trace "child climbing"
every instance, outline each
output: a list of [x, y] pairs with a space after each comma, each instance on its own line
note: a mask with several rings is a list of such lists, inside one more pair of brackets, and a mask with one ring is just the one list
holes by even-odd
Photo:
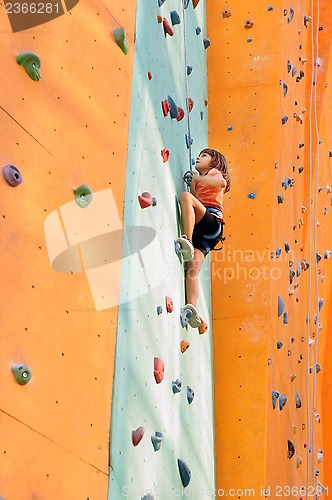
[[181, 248], [181, 252], [186, 263], [186, 304], [183, 310], [189, 310], [192, 314], [188, 321], [191, 326], [199, 328], [199, 333], [204, 333], [208, 326], [199, 315], [196, 307], [199, 291], [198, 275], [205, 257], [222, 239], [223, 229], [223, 194], [230, 190], [231, 182], [226, 159], [221, 153], [213, 149], [206, 148], [201, 151], [196, 160], [196, 172], [190, 172], [186, 182], [190, 185], [190, 192], [185, 191], [181, 193], [179, 199], [181, 210], [181, 222], [184, 235], [176, 240]]

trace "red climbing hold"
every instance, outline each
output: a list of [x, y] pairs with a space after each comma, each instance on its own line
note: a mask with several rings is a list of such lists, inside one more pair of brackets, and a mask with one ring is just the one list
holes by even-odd
[[173, 309], [174, 307], [172, 299], [170, 297], [166, 296], [166, 309], [168, 313], [174, 312], [173, 311]]
[[147, 192], [143, 192], [142, 195], [139, 195], [138, 198], [139, 203], [141, 208], [146, 208], [156, 204], [155, 202], [155, 198], [153, 197], [152, 197], [151, 193]]
[[161, 382], [164, 378], [164, 374], [165, 366], [163, 360], [157, 357], [155, 357], [154, 360], [154, 376], [157, 384], [161, 383]]
[[151, 80], [152, 78], [152, 74], [149, 70], [148, 72], [148, 79]]
[[133, 446], [137, 446], [143, 437], [145, 432], [145, 431], [144, 427], [138, 427], [137, 429], [132, 431], [132, 442]]
[[168, 161], [170, 156], [170, 150], [167, 148], [165, 148], [161, 150], [161, 155], [164, 163]]
[[174, 32], [166, 18], [163, 18], [163, 26], [165, 35], [165, 37], [167, 33], [169, 36], [173, 36], [174, 34]]
[[179, 107], [178, 108], [178, 113], [176, 119], [177, 121], [181, 121], [184, 117], [184, 112], [183, 108]]
[[170, 102], [169, 104], [168, 100], [165, 100], [161, 102], [162, 106], [162, 108], [164, 116], [167, 116], [170, 110]]

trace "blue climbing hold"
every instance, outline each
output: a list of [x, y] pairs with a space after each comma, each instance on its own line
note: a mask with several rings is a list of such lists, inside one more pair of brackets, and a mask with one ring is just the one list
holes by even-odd
[[271, 6], [268, 6], [267, 10], [270, 11], [274, 10], [273, 9], [273, 6], [269, 5]]
[[188, 77], [192, 72], [193, 68], [192, 66], [187, 66], [187, 73]]
[[197, 27], [196, 30], [196, 35], [197, 35], [201, 34], [201, 30], [202, 31], [200, 27]]
[[295, 76], [296, 72], [297, 74], [297, 69], [294, 65], [294, 67], [292, 67], [292, 76]]
[[187, 9], [189, 5], [190, 0], [183, 0], [184, 4], [184, 9]]
[[174, 380], [176, 381], [172, 381], [172, 390], [174, 394], [181, 392], [182, 388], [182, 384], [180, 380], [178, 379]]
[[288, 312], [284, 312], [283, 316], [283, 320], [284, 324], [288, 324]]
[[254, 193], [250, 193], [246, 196], [251, 199], [255, 199], [256, 198], [256, 194]]
[[204, 48], [207, 49], [210, 45], [211, 43], [209, 39], [208, 38], [204, 38], [203, 40]]
[[203, 120], [204, 118], [204, 112], [202, 111], [200, 111], [200, 119]]
[[168, 99], [167, 99], [170, 106], [170, 115], [172, 119], [176, 119], [178, 115], [178, 107], [175, 102], [170, 95], [169, 97], [168, 95]]
[[277, 344], [277, 349], [280, 349], [283, 345], [282, 341], [278, 341]]
[[190, 147], [193, 143], [193, 139], [189, 135], [185, 134], [186, 145], [189, 150]]
[[163, 435], [161, 432], [157, 431], [156, 431], [154, 436], [152, 435], [151, 437], [151, 441], [153, 445], [154, 451], [158, 451], [160, 450], [163, 439]]
[[320, 311], [324, 303], [324, 299], [320, 299], [319, 301], [318, 308], [319, 306], [319, 311]]
[[188, 486], [190, 482], [191, 478], [191, 472], [188, 465], [182, 460], [180, 459], [177, 460], [180, 475], [182, 483], [184, 488]]
[[282, 248], [278, 247], [275, 252], [276, 258], [279, 258], [281, 255], [282, 250], [280, 249]]
[[287, 397], [286, 394], [284, 394], [279, 397], [279, 408], [281, 411], [284, 407], [287, 401]]
[[283, 118], [282, 116], [282, 124], [284, 124], [288, 121], [288, 117], [286, 114]]
[[252, 42], [252, 38], [248, 38], [247, 41], [248, 43]]
[[279, 296], [278, 297], [278, 317], [279, 317], [283, 314], [284, 310], [284, 303], [283, 299]]
[[194, 393], [193, 389], [191, 389], [188, 385], [187, 388], [187, 399], [189, 404], [191, 404], [194, 399]]
[[170, 14], [171, 20], [173, 26], [181, 23], [181, 20], [179, 14], [178, 15], [177, 11], [173, 10]]
[[157, 315], [163, 314], [162, 313], [163, 311], [162, 306], [157, 306]]
[[234, 128], [232, 126], [228, 126], [227, 129], [229, 131], [230, 131]]

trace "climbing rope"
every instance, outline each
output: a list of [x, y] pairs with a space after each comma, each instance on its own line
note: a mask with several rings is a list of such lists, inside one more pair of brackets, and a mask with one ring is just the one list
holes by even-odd
[[184, 51], [185, 73], [185, 96], [186, 100], [187, 120], [187, 129], [188, 141], [189, 163], [190, 172], [193, 169], [191, 160], [192, 158], [191, 137], [190, 116], [188, 106], [189, 91], [188, 78], [187, 69], [188, 65], [187, 42], [186, 19], [185, 10], [185, 4], [186, 0], [182, 0], [183, 27]]

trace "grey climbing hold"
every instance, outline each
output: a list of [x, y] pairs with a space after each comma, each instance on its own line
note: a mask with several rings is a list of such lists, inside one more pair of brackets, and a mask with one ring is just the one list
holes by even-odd
[[155, 500], [155, 497], [151, 494], [149, 493], [147, 494], [142, 497], [141, 496], [141, 500]]
[[292, 68], [291, 62], [288, 60], [287, 63], [287, 70], [289, 74]]
[[3, 170], [3, 175], [6, 181], [10, 186], [15, 187], [19, 185], [23, 180], [22, 176], [20, 172], [17, 168], [17, 167], [11, 164], [7, 164], [9, 165], [4, 166], [2, 172]]
[[287, 254], [290, 250], [290, 244], [287, 242], [286, 241], [284, 245], [285, 249], [285, 251]]
[[296, 273], [297, 277], [299, 277], [302, 271], [301, 263], [298, 260], [296, 263]]
[[282, 188], [283, 186], [286, 191], [288, 187], [293, 185], [293, 182], [291, 178], [285, 178], [282, 183]]
[[272, 390], [272, 405], [274, 410], [276, 408], [276, 404], [277, 400], [278, 399], [280, 394], [279, 393], [277, 390]]
[[202, 34], [201, 33], [201, 29], [202, 28], [198, 27], [196, 29], [196, 35]]
[[158, 6], [160, 7], [164, 4], [166, 0], [158, 0]]
[[279, 349], [283, 346], [283, 342], [281, 341], [277, 341], [277, 349]]
[[192, 171], [186, 171], [184, 175], [183, 174], [183, 179], [185, 183], [189, 186], [190, 186], [192, 181], [193, 175], [194, 172]]
[[279, 258], [281, 255], [282, 249], [279, 247], [278, 247], [275, 252], [276, 257]]
[[298, 407], [298, 409], [302, 407], [302, 401], [300, 395], [295, 390], [295, 404], [297, 409]]
[[288, 86], [284, 81], [283, 84], [283, 91], [284, 97], [286, 97], [288, 90]]
[[316, 373], [319, 373], [322, 369], [320, 363], [316, 363], [315, 369]]
[[185, 139], [187, 148], [189, 149], [192, 144], [193, 144], [193, 140], [190, 135], [185, 134]]
[[172, 119], [176, 119], [178, 115], [178, 107], [175, 102], [170, 95], [169, 97], [168, 95], [168, 102], [170, 105], [170, 115]]
[[211, 43], [209, 39], [208, 38], [204, 38], [203, 40], [204, 48], [207, 49], [210, 45]]
[[174, 381], [172, 381], [172, 390], [174, 394], [181, 392], [182, 388], [182, 385], [181, 380], [177, 379]]
[[284, 199], [282, 195], [278, 194], [278, 204], [280, 204], [284, 202]]
[[188, 76], [192, 73], [193, 69], [193, 67], [191, 66], [187, 66], [187, 74]]
[[283, 118], [282, 116], [282, 124], [284, 124], [288, 121], [288, 117], [286, 114]]
[[279, 397], [279, 410], [281, 411], [284, 407], [287, 401], [287, 397], [286, 394], [284, 394]]
[[297, 69], [294, 65], [294, 67], [292, 67], [292, 76], [295, 76], [296, 72], [297, 74]]
[[151, 441], [153, 445], [154, 451], [158, 451], [160, 450], [163, 439], [163, 435], [161, 432], [157, 431], [154, 433], [156, 434], [151, 436]]
[[157, 306], [157, 313], [158, 315], [162, 314], [163, 311], [162, 306]]
[[188, 386], [187, 387], [187, 399], [189, 404], [191, 404], [193, 402], [194, 398], [194, 393], [193, 389]]
[[290, 459], [294, 456], [295, 452], [295, 448], [294, 443], [290, 440], [288, 438], [288, 446], [287, 457]]
[[283, 320], [284, 324], [288, 324], [288, 312], [284, 312], [283, 316]]
[[179, 15], [177, 11], [173, 10], [170, 14], [171, 20], [173, 26], [181, 23], [181, 20]]
[[256, 198], [256, 194], [254, 193], [250, 193], [246, 196], [251, 199], [255, 199]]
[[290, 284], [292, 284], [294, 278], [296, 274], [297, 273], [293, 270], [290, 270], [289, 272]]
[[78, 205], [82, 208], [86, 208], [90, 203], [92, 199], [93, 195], [93, 191], [88, 186], [83, 184], [84, 185], [81, 185], [75, 189], [73, 191], [75, 195], [75, 200], [77, 204]]
[[319, 306], [319, 311], [320, 311], [324, 303], [324, 299], [320, 299], [319, 301], [318, 308]]
[[325, 250], [324, 253], [324, 259], [327, 259], [331, 257], [332, 255], [332, 251], [328, 250]]
[[191, 478], [191, 472], [188, 465], [182, 460], [180, 459], [177, 460], [178, 463], [178, 467], [182, 483], [184, 488], [188, 486], [190, 482]]
[[316, 254], [316, 262], [318, 263], [322, 258], [321, 253], [320, 255], [317, 251]]
[[31, 379], [32, 373], [30, 367], [25, 364], [15, 364], [11, 367], [17, 382], [21, 385], [26, 385]]
[[290, 23], [294, 16], [294, 9], [292, 8], [290, 8], [290, 15], [287, 19], [287, 22]]
[[268, 6], [267, 10], [270, 11], [274, 10], [273, 9], [273, 6], [269, 5], [271, 6]]
[[203, 120], [204, 118], [204, 112], [202, 111], [200, 111], [200, 119]]
[[282, 314], [284, 310], [284, 302], [282, 298], [280, 297], [282, 296], [278, 296], [278, 316], [279, 318]]

